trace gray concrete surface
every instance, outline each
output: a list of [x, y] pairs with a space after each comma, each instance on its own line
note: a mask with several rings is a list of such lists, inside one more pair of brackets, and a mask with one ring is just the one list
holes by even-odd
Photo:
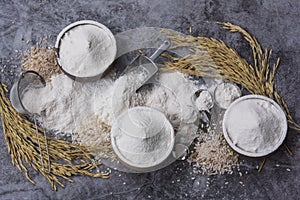
[[[48, 42], [53, 43], [56, 36], [63, 27], [77, 20], [88, 19], [95, 20], [107, 25], [115, 34], [122, 31], [137, 27], [152, 26], [170, 28], [187, 34], [189, 27], [193, 26], [193, 35], [210, 36], [222, 39], [235, 49], [248, 60], [251, 60], [250, 49], [245, 41], [237, 34], [231, 34], [219, 28], [214, 21], [228, 21], [246, 28], [251, 34], [255, 35], [264, 48], [273, 48], [273, 58], [278, 56], [282, 58], [277, 77], [277, 88], [288, 104], [295, 119], [300, 122], [299, 96], [300, 90], [300, 53], [299, 49], [300, 37], [300, 2], [296, 0], [288, 0], [284, 1], [276, 0], [223, 0], [171, 0], [155, 0], [149, 1], [143, 0], [87, 1], [47, 0], [31, 1], [1, 0], [0, 5], [0, 58], [1, 82], [11, 85], [20, 67], [20, 60], [15, 57], [15, 49], [23, 50], [33, 45], [38, 38], [50, 34], [54, 37]], [[42, 175], [30, 170], [30, 175], [38, 184], [32, 185], [12, 164], [8, 153], [1, 126], [0, 129], [0, 199], [165, 199], [287, 199], [299, 199], [300, 193], [300, 134], [289, 130], [286, 142], [293, 152], [293, 156], [288, 155], [283, 146], [269, 157], [262, 172], [258, 173], [256, 167], [263, 160], [241, 157], [241, 167], [242, 177], [237, 170], [231, 175], [206, 176], [193, 174], [192, 169], [186, 162], [178, 161], [166, 168], [152, 173], [140, 174], [129, 174], [113, 171], [110, 179], [106, 180], [84, 177], [74, 177], [75, 183], [66, 183], [66, 189], [59, 188], [57, 192], [53, 191], [47, 181]], [[25, 40], [33, 40], [28, 44], [21, 41], [22, 35]]]

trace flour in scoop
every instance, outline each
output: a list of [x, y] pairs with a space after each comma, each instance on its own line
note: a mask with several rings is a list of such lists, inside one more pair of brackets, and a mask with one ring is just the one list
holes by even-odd
[[215, 90], [214, 95], [215, 100], [219, 106], [220, 107], [226, 110], [233, 101], [241, 96], [241, 92], [238, 86], [232, 83], [222, 83], [218, 85]]
[[205, 90], [201, 92], [197, 98], [195, 102], [196, 106], [197, 107], [199, 111], [208, 110], [212, 108], [214, 103], [212, 97], [213, 96], [209, 93], [210, 92]]
[[59, 52], [60, 62], [64, 70], [70, 74], [79, 77], [90, 77], [98, 75], [104, 72], [107, 68], [113, 61], [115, 57], [116, 51], [116, 47], [114, 41], [110, 36], [110, 32], [95, 25], [89, 24], [84, 24], [75, 27], [66, 32], [62, 38], [60, 42]]

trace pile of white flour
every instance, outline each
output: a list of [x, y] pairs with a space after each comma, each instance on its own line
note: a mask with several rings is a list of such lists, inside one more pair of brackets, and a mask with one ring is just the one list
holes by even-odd
[[74, 81], [65, 75], [61, 74], [52, 78], [51, 82], [48, 82], [45, 88], [28, 91], [22, 98], [22, 102], [29, 111], [37, 113], [41, 113], [44, 126], [48, 129], [56, 130], [60, 132], [67, 132], [72, 133], [76, 128], [88, 123], [90, 119], [94, 119], [96, 115], [103, 122], [109, 125], [113, 124], [114, 118], [129, 108], [140, 105], [156, 108], [165, 114], [178, 133], [182, 132], [183, 134], [188, 132], [190, 126], [198, 127], [193, 124], [197, 119], [198, 112], [195, 106], [193, 95], [196, 90], [192, 81], [187, 80], [181, 73], [177, 72], [171, 73], [160, 73], [156, 76], [154, 85], [150, 90], [146, 89], [142, 89], [141, 93], [135, 93], [136, 81], [141, 80], [144, 75], [141, 73], [129, 73], [119, 78], [115, 81], [111, 78], [103, 78], [94, 82], [85, 82], [83, 83]]
[[24, 94], [22, 101], [25, 107], [30, 111], [34, 113], [40, 113], [42, 118], [40, 119], [46, 128], [59, 131], [60, 132], [67, 132], [71, 133], [76, 128], [87, 122], [96, 115], [98, 115], [105, 121], [110, 120], [111, 110], [111, 100], [113, 88], [113, 83], [112, 79], [108, 78], [101, 79], [100, 81], [83, 83], [77, 82], [74, 81], [64, 74], [59, 75], [54, 77], [48, 82], [45, 88], [30, 90]]
[[192, 81], [186, 79], [183, 74], [178, 72], [168, 73], [160, 73], [150, 81], [154, 87], [150, 88], [141, 89], [141, 93], [135, 93], [139, 85], [138, 83], [142, 81], [144, 76], [142, 70], [136, 70], [125, 75], [119, 78], [115, 83], [112, 101], [113, 115], [118, 116], [129, 108], [135, 106], [146, 106], [154, 108], [164, 113], [175, 129], [180, 132], [185, 124], [192, 124], [197, 120], [198, 114], [197, 108], [195, 106], [194, 94], [196, 90]]

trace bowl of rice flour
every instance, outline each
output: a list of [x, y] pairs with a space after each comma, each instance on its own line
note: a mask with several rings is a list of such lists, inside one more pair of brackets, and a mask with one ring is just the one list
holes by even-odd
[[229, 145], [236, 151], [241, 154], [252, 157], [259, 157], [268, 155], [277, 149], [283, 142], [287, 133], [287, 120], [284, 112], [278, 104], [273, 100], [264, 96], [258, 95], [247, 95], [240, 98], [233, 102], [226, 111], [223, 120], [223, 130], [224, 136]]
[[85, 78], [96, 77], [101, 76], [104, 72], [113, 62], [116, 56], [117, 51], [116, 42], [115, 38], [111, 32], [107, 27], [102, 24], [95, 21], [87, 20], [78, 21], [69, 25], [62, 30], [59, 34], [56, 41], [55, 47], [57, 55], [57, 59], [58, 63], [63, 71], [68, 75], [74, 78]]
[[148, 169], [160, 164], [168, 158], [172, 151], [174, 146], [174, 130], [171, 124], [163, 113], [155, 109], [148, 107], [143, 107], [139, 106], [130, 109], [121, 114], [116, 120], [112, 127], [111, 134], [111, 142], [114, 151], [122, 163], [131, 168], [138, 170]]

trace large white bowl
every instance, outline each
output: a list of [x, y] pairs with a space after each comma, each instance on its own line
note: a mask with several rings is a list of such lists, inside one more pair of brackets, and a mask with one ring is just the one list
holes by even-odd
[[[237, 152], [244, 155], [251, 157], [260, 157], [265, 156], [275, 151], [283, 142], [286, 136], [287, 132], [287, 121], [286, 116], [284, 112], [278, 104], [273, 100], [264, 96], [258, 95], [246, 95], [234, 101], [225, 112], [223, 120], [223, 133], [226, 140], [231, 147]], [[277, 116], [280, 121], [281, 129], [280, 137], [277, 142], [272, 148], [258, 152], [252, 152], [246, 151], [241, 147], [235, 145], [230, 137], [230, 132], [229, 134], [227, 126], [228, 120], [231, 114], [231, 112], [239, 103], [253, 99], [269, 102], [278, 110], [279, 115]], [[241, 110], [241, 114], [247, 112], [247, 110]]]
[[[114, 151], [122, 163], [126, 166], [136, 170], [141, 170], [141, 171], [157, 166], [165, 161], [169, 156], [172, 152], [175, 143], [174, 130], [171, 124], [168, 120], [163, 113], [155, 109], [148, 107], [135, 107], [126, 111], [119, 116], [116, 120], [112, 127], [111, 134], [111, 143]], [[138, 127], [133, 125], [133, 128], [129, 127], [128, 130], [123, 130], [120, 125], [125, 118], [127, 119], [130, 118], [132, 113], [137, 111], [142, 112], [150, 116], [154, 113], [157, 118], [148, 124], [147, 125], [151, 126], [151, 123], [159, 123], [163, 131], [158, 131], [155, 133], [151, 133], [147, 136], [144, 135], [133, 129], [138, 128]], [[147, 153], [143, 153], [135, 149], [131, 143], [126, 144], [122, 143], [120, 145], [120, 135], [127, 138], [128, 141], [135, 141], [136, 148], [143, 142], [139, 143], [138, 142], [144, 139], [150, 139], [154, 137], [159, 136], [158, 134], [166, 134], [169, 139], [166, 143], [166, 148], [163, 152], [161, 149], [154, 149]], [[155, 151], [159, 153], [159, 155], [155, 161], [146, 160], [144, 163], [138, 163], [134, 162], [132, 158], [145, 156], [151, 156]], [[132, 120], [133, 122], [140, 119], [136, 118]]]
[[[101, 76], [104, 72], [113, 62], [115, 58], [117, 53], [117, 49], [116, 40], [114, 36], [110, 30], [104, 25], [98, 22], [90, 20], [81, 20], [83, 21], [78, 21], [71, 24], [67, 26], [61, 31], [57, 37], [55, 45], [56, 55], [57, 61], [62, 71], [66, 74], [73, 78], [88, 78], [97, 77]], [[75, 73], [65, 68], [62, 64], [60, 56], [60, 49], [61, 41], [66, 33], [72, 29], [82, 25], [93, 25], [99, 28], [99, 31], [106, 33], [111, 43], [112, 52], [113, 52], [111, 56], [109, 61], [108, 61], [106, 66], [101, 66], [101, 69], [99, 66], [99, 70], [94, 74], [90, 76], [87, 76]]]

